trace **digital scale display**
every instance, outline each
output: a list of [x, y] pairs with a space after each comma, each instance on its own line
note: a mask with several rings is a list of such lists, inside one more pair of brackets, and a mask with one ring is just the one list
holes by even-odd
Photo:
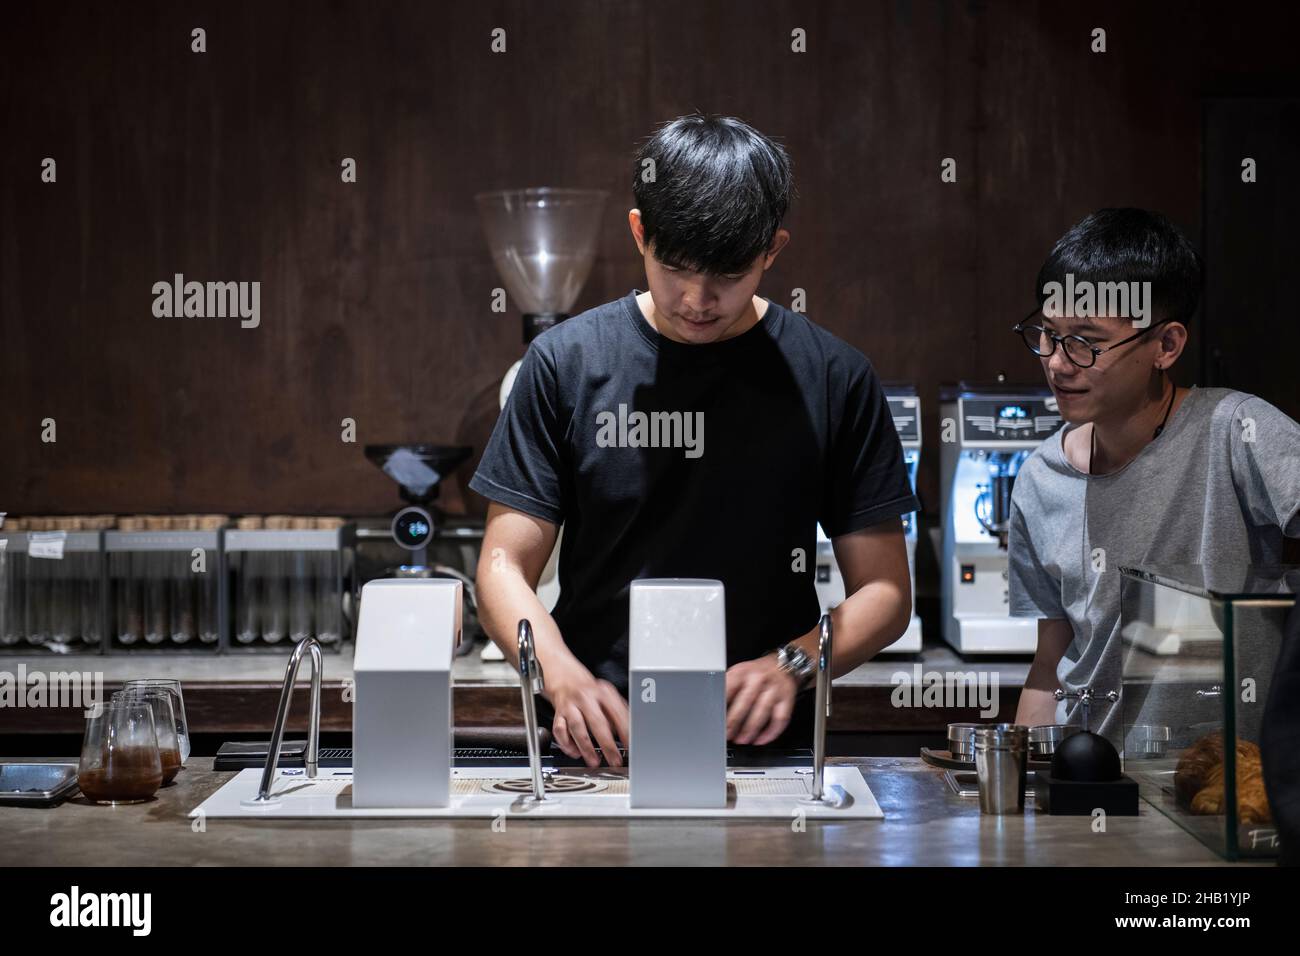
[[411, 507], [398, 513], [393, 522], [392, 529], [394, 538], [399, 545], [410, 550], [415, 550], [426, 546], [432, 536], [433, 527], [430, 515], [423, 508]]

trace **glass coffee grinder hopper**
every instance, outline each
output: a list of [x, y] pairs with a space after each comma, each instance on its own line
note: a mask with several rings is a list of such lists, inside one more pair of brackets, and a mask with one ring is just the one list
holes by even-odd
[[[566, 317], [589, 275], [594, 260], [601, 217], [608, 195], [606, 191], [544, 187], [479, 193], [475, 197], [492, 258], [512, 303], [523, 311], [523, 339], [525, 344]], [[498, 401], [503, 408], [522, 360], [518, 361], [505, 373]]]

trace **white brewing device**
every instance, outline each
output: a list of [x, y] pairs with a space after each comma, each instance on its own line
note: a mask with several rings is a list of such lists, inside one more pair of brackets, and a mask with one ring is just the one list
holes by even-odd
[[696, 579], [642, 579], [631, 582], [629, 601], [629, 700], [631, 735], [636, 746], [629, 748], [629, 786], [631, 807], [724, 807], [727, 800], [726, 773], [726, 634], [724, 586], [721, 581]]
[[948, 430], [940, 447], [943, 556], [941, 562], [941, 616], [945, 640], [962, 654], [1012, 653], [1033, 654], [1037, 645], [1037, 620], [1029, 618], [1012, 618], [1009, 613], [1009, 566], [1007, 548], [1012, 488], [1021, 465], [1035, 447], [1053, 434], [1062, 424], [1055, 399], [1045, 386], [990, 385], [982, 386], [963, 384], [941, 390], [940, 427]]
[[448, 807], [453, 740], [451, 671], [455, 649], [461, 638], [462, 585], [459, 581], [427, 578], [373, 580], [362, 588], [354, 668], [352, 805], [359, 808]]
[[[917, 472], [921, 448], [920, 401], [914, 385], [885, 385], [884, 390], [894, 424], [903, 448], [903, 456], [912, 490], [916, 491]], [[831, 541], [817, 525], [817, 560], [815, 572], [815, 584], [823, 615], [827, 613], [846, 598], [842, 575], [835, 558]], [[907, 629], [899, 638], [885, 649], [885, 653], [916, 653], [922, 649], [922, 633], [921, 622], [915, 610], [916, 585], [915, 580], [915, 558], [917, 538], [917, 513], [910, 513], [902, 517], [912, 586], [913, 608]]]

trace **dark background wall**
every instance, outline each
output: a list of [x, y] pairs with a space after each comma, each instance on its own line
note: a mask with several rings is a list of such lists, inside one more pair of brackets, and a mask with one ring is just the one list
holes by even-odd
[[[1034, 273], [1053, 241], [1072, 221], [1105, 204], [1161, 209], [1201, 241], [1207, 177], [1221, 205], [1242, 194], [1237, 156], [1253, 155], [1251, 122], [1230, 125], [1211, 165], [1203, 160], [1205, 99], [1295, 96], [1298, 13], [1206, 3], [832, 3], [591, 0], [587, 2], [50, 4], [7, 11], [0, 58], [0, 510], [21, 513], [216, 511], [382, 513], [397, 504], [393, 489], [361, 456], [364, 442], [418, 440], [482, 444], [492, 423], [499, 376], [522, 351], [518, 317], [489, 311], [495, 276], [471, 198], [477, 190], [536, 185], [599, 187], [611, 190], [597, 261], [578, 310], [645, 285], [627, 226], [632, 149], [656, 124], [693, 109], [737, 115], [784, 142], [794, 157], [799, 195], [787, 224], [794, 238], [759, 291], [782, 303], [803, 287], [811, 318], [867, 352], [884, 378], [915, 381], [927, 401], [926, 432], [936, 435], [938, 383], [959, 378], [1038, 380], [1037, 365], [1007, 331], [1032, 304]], [[154, 319], [151, 285], [180, 271], [190, 280], [261, 280], [261, 328], [243, 331], [236, 320]], [[1219, 275], [1219, 329], [1242, 318], [1233, 284], [1279, 288], [1292, 260], [1237, 257], [1236, 272]], [[1297, 376], [1282, 367], [1234, 364], [1252, 374], [1234, 382], [1300, 415]], [[1254, 303], [1271, 348], [1296, 349], [1297, 314], [1287, 295]], [[1181, 381], [1214, 384], [1227, 365], [1208, 362], [1202, 326], [1181, 366]], [[1249, 235], [1286, 233], [1269, 202], [1219, 220]], [[928, 512], [937, 508], [937, 454], [925, 456], [920, 489]], [[442, 500], [451, 510], [481, 506], [453, 485]], [[507, 29], [508, 53], [489, 52], [490, 30]], [[958, 160], [958, 183], [940, 183], [942, 158]], [[342, 157], [357, 159], [358, 183], [340, 182]], [[1108, 53], [1089, 52], [1092, 28], [1106, 28]], [[1260, 167], [1274, 190], [1297, 170]], [[790, 53], [790, 30], [807, 30], [808, 53]], [[190, 52], [190, 29], [207, 29], [207, 53]], [[343, 417], [358, 421], [358, 444], [339, 440]], [[42, 444], [40, 421], [57, 419], [58, 444]], [[39, 181], [45, 156], [58, 160], [57, 184]], [[1281, 125], [1267, 142], [1295, 148]]]

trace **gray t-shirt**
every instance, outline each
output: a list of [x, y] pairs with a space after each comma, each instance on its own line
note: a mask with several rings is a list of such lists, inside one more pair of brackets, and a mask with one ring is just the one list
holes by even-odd
[[[1012, 616], [1070, 620], [1075, 637], [1056, 669], [1060, 686], [1070, 693], [1091, 685], [1097, 693], [1121, 689], [1120, 566], [1277, 564], [1281, 559], [1283, 534], [1300, 537], [1300, 425], [1259, 397], [1227, 389], [1194, 387], [1171, 417], [1163, 432], [1122, 469], [1106, 475], [1085, 475], [1066, 460], [1062, 443], [1068, 424], [1040, 446], [1025, 460], [1014, 485], [1009, 536], [1009, 601]], [[1122, 706], [1096, 701], [1090, 714], [1091, 729], [1106, 736], [1122, 750]], [[1076, 701], [1068, 699], [1058, 704], [1057, 722], [1079, 724], [1081, 717]]]

